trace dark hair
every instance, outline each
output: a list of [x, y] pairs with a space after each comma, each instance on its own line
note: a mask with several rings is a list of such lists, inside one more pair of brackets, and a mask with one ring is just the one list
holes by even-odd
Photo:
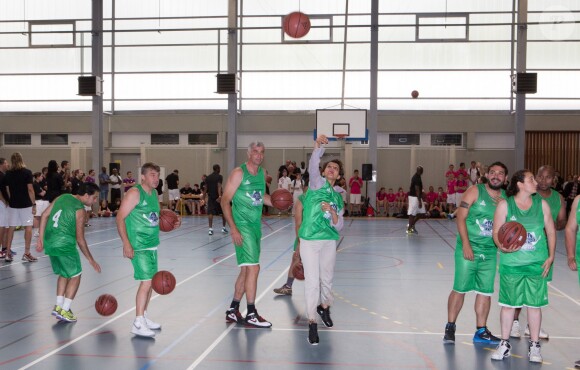
[[508, 169], [506, 165], [499, 161], [496, 161], [489, 165], [487, 169], [487, 172], [489, 172], [489, 169], [494, 166], [499, 166], [503, 168], [505, 173], [506, 178], [508, 174]]
[[62, 161], [61, 162], [61, 167], [62, 167], [64, 168], [69, 162], [70, 161], [64, 160]]
[[47, 176], [48, 175], [52, 173], [56, 173], [58, 170], [58, 164], [56, 160], [50, 160], [48, 164]]
[[[343, 168], [343, 164], [340, 160], [336, 159], [333, 159], [323, 164], [322, 169], [324, 170], [330, 162], [335, 163], [339, 166], [339, 175], [342, 176], [344, 175]], [[357, 172], [358, 172], [358, 170], [354, 170]]]
[[213, 171], [215, 172], [220, 171], [220, 166], [218, 164], [214, 164], [213, 167]]
[[518, 171], [514, 173], [507, 188], [506, 193], [507, 196], [515, 196], [519, 191], [519, 189], [517, 185], [518, 182], [523, 183], [525, 179], [525, 174], [528, 173], [532, 173], [531, 171], [527, 169], [523, 169]]
[[80, 184], [78, 189], [77, 191], [77, 195], [82, 196], [86, 194], [90, 196], [94, 195], [95, 193], [99, 193], [100, 189], [99, 186], [94, 183], [85, 182]]
[[33, 175], [34, 178], [36, 179], [42, 175], [40, 172], [35, 172]]

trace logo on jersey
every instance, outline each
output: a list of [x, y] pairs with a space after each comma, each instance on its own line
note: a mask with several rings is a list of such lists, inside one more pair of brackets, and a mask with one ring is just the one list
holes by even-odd
[[483, 219], [482, 221], [476, 220], [476, 224], [480, 229], [480, 236], [491, 237], [492, 235], [493, 224], [493, 220], [491, 220]]
[[517, 218], [515, 216], [511, 216], [510, 221], [517, 221]]
[[145, 199], [142, 203], [143, 207], [144, 206], [148, 205], [147, 201]]
[[522, 246], [521, 250], [526, 251], [532, 251], [536, 250], [536, 245], [541, 239], [541, 235], [537, 237], [535, 233], [536, 232], [528, 232], [527, 234], [527, 238], [526, 243]]
[[249, 185], [250, 183], [249, 179], [246, 179], [244, 183], [244, 185]]
[[480, 203], [481, 206], [486, 206], [486, 204], [484, 200], [483, 199]]
[[[332, 215], [331, 215], [330, 211], [326, 211], [324, 214], [324, 218], [330, 220], [332, 219]], [[329, 203], [332, 209], [336, 212], [338, 212], [338, 208], [336, 204], [332, 202]]]
[[252, 199], [252, 206], [263, 206], [263, 200], [262, 195], [260, 191], [255, 190], [255, 191], [252, 192], [252, 194], [246, 192], [246, 196]]
[[151, 212], [147, 214], [142, 214], [142, 217], [148, 220], [150, 224], [151, 227], [158, 226], [159, 222], [159, 217], [157, 213], [155, 212]]

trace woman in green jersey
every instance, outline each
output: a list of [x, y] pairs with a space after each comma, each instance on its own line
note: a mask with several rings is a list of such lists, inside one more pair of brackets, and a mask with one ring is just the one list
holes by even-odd
[[[520, 170], [514, 174], [506, 193], [508, 198], [499, 203], [494, 216], [493, 231], [493, 238], [500, 251], [500, 284], [499, 303], [502, 307], [500, 317], [502, 339], [496, 350], [492, 355], [492, 359], [499, 360], [509, 356], [511, 348], [509, 339], [515, 308], [526, 306], [531, 337], [528, 354], [530, 362], [542, 362], [542, 357], [540, 352], [539, 335], [542, 316], [541, 307], [548, 305], [547, 282], [547, 276], [554, 259], [556, 239], [555, 228], [548, 203], [540, 197], [531, 197], [537, 191], [537, 183], [532, 172], [528, 170]], [[525, 244], [517, 251], [511, 246], [501, 244], [498, 239], [498, 233], [503, 224], [511, 221], [515, 221], [521, 223], [527, 231], [527, 239]]]
[[308, 340], [310, 344], [315, 345], [319, 342], [316, 319], [316, 314], [320, 315], [325, 326], [332, 327], [333, 323], [331, 319], [329, 307], [333, 303], [332, 286], [336, 257], [336, 242], [339, 238], [339, 232], [342, 228], [344, 207], [342, 196], [332, 189], [342, 170], [342, 163], [337, 160], [332, 160], [323, 165], [322, 177], [319, 170], [320, 159], [324, 153], [324, 149], [320, 146], [329, 142], [323, 134], [316, 139], [309, 165], [310, 180], [309, 187], [302, 201], [303, 205], [303, 221], [299, 229], [300, 247], [300, 255], [304, 266], [306, 309], [309, 324], [309, 333]]

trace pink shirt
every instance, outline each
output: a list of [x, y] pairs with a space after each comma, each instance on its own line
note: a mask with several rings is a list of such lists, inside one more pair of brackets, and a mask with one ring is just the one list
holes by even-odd
[[456, 192], [459, 193], [464, 193], [466, 190], [468, 186], [468, 184], [467, 180], [456, 180]]
[[397, 195], [393, 193], [387, 193], [387, 198], [388, 202], [392, 203], [396, 201], [396, 199]]
[[456, 180], [450, 180], [452, 181], [447, 181], [447, 189], [448, 189], [447, 193], [450, 194], [455, 194], [456, 192], [456, 188], [455, 190], [456, 184]]
[[432, 202], [437, 199], [438, 195], [437, 193], [433, 191], [434, 192], [428, 192], [426, 195], [426, 197], [427, 201], [431, 203]]
[[387, 193], [382, 192], [382, 194], [380, 191], [376, 193], [376, 199], [380, 201], [382, 201], [386, 199], [387, 197]]
[[362, 179], [359, 176], [358, 178], [352, 177], [349, 181], [349, 185], [351, 190], [350, 193], [353, 194], [361, 194], [361, 188], [363, 184], [363, 183]]
[[437, 194], [438, 196], [438, 200], [441, 202], [446, 202], [447, 200], [447, 193], [443, 192]]

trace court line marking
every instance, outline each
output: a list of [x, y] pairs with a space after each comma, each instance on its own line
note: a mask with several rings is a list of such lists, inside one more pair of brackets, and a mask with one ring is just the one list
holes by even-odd
[[[191, 370], [196, 368], [222, 341], [236, 326], [235, 324], [230, 324], [230, 326], [224, 330], [220, 336], [191, 364], [186, 370]], [[271, 284], [265, 289], [255, 301], [256, 303], [260, 301], [281, 278], [288, 273], [289, 267], [288, 265], [281, 273], [277, 278], [273, 280]], [[272, 328], [267, 329], [259, 328], [254, 329], [257, 330], [272, 330]]]
[[548, 287], [554, 289], [564, 297], [568, 299], [575, 304], [579, 306], [580, 306], [580, 302], [578, 302], [578, 301], [554, 286], [551, 282], [549, 285], [548, 283]]
[[[91, 330], [59, 347], [41, 357], [36, 360], [25, 365], [18, 370], [25, 370], [41, 362], [57, 353], [75, 343], [83, 339], [122, 317], [135, 310], [135, 305], [129, 309]], [[228, 256], [212, 264], [177, 284], [176, 287], [179, 286], [197, 276], [229, 259], [235, 255], [235, 252]], [[293, 224], [288, 224], [260, 239], [263, 240], [287, 227]], [[260, 296], [255, 302], [259, 301], [280, 277], [278, 277]], [[153, 295], [151, 301], [157, 298], [161, 295]], [[287, 273], [288, 268], [282, 272]]]

